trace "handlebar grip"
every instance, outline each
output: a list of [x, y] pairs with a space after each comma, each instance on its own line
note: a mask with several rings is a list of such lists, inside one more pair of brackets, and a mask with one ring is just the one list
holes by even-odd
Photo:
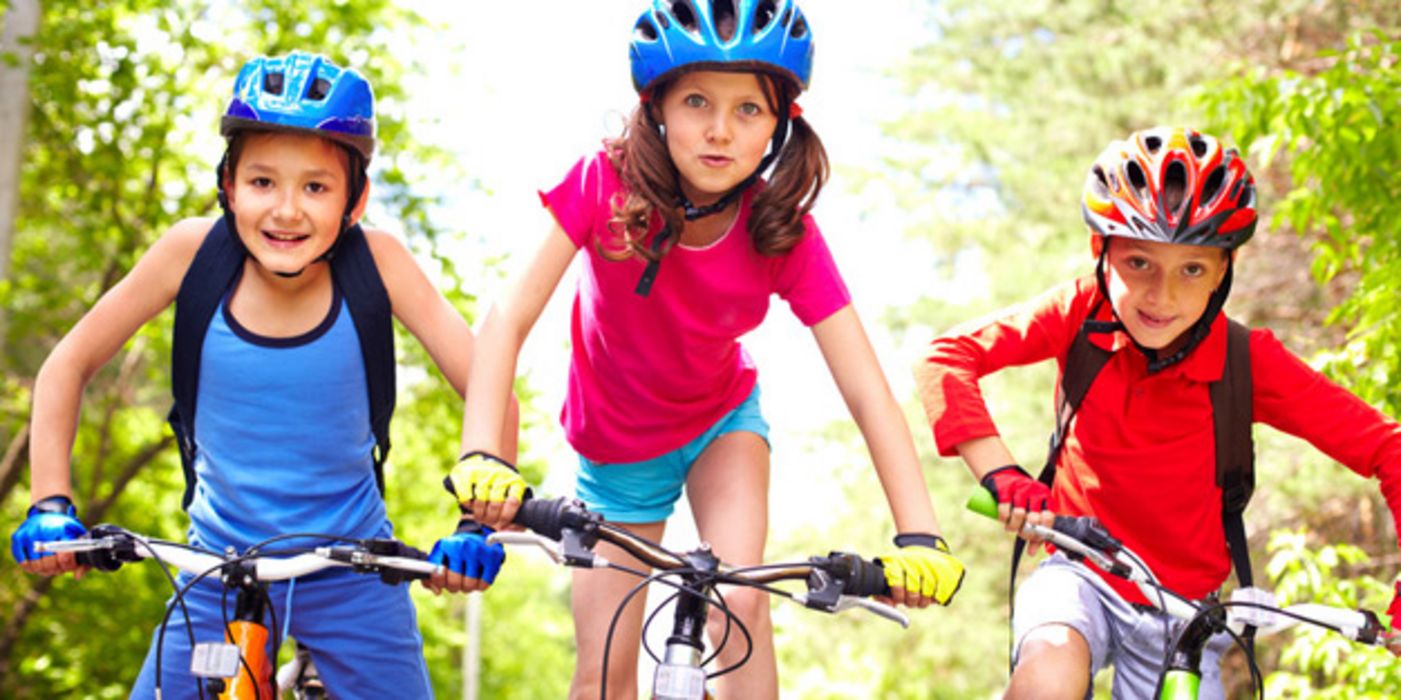
[[992, 493], [982, 486], [978, 486], [970, 495], [966, 503], [966, 508], [970, 511], [994, 519], [998, 519], [998, 505], [995, 498]]
[[566, 512], [569, 506], [577, 501], [563, 497], [545, 500], [531, 498], [524, 500], [513, 518], [513, 522], [550, 539], [558, 540], [562, 537]]
[[880, 595], [889, 595], [891, 591], [886, 579], [883, 566], [878, 562], [853, 556], [854, 561], [852, 576], [846, 587], [846, 594], [866, 597]]

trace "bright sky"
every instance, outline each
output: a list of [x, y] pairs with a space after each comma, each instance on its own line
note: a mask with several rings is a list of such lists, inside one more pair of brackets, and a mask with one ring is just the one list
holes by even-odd
[[[452, 212], [443, 220], [472, 233], [465, 256], [511, 256], [512, 269], [539, 244], [549, 224], [535, 191], [553, 185], [580, 156], [597, 148], [602, 137], [616, 135], [636, 99], [630, 80], [626, 46], [634, 23], [646, 3], [641, 0], [550, 1], [542, 3], [438, 3], [425, 12], [459, 48], [418, 46], [440, 70], [409, 87], [417, 116], [437, 115], [438, 123], [414, 124], [415, 137], [447, 147], [458, 155], [465, 182], [475, 179], [483, 186], [473, 190], [451, 182]], [[901, 148], [881, 136], [880, 123], [899, 113], [906, 103], [883, 72], [931, 37], [923, 16], [928, 3], [917, 0], [804, 0], [801, 4], [812, 27], [816, 44], [812, 89], [800, 98], [805, 114], [825, 143], [835, 172], [814, 213], [833, 250], [898, 399], [907, 401], [912, 391], [909, 368], [915, 347], [899, 348], [877, 323], [882, 309], [911, 302], [932, 283], [927, 245], [905, 239], [908, 218], [878, 192], [856, 193], [843, 173], [854, 167], [872, 166]], [[786, 471], [801, 482], [803, 469], [794, 456], [803, 435], [848, 415], [809, 333], [777, 299], [764, 326], [744, 341], [760, 368], [766, 414], [774, 428], [774, 489], [782, 488]], [[552, 419], [527, 439], [555, 465], [544, 491], [570, 493], [574, 459], [554, 418], [563, 399], [572, 279], [568, 276], [525, 345], [520, 366]], [[468, 281], [488, 301], [501, 291], [501, 280]], [[775, 527], [781, 527], [782, 512], [775, 512]]]

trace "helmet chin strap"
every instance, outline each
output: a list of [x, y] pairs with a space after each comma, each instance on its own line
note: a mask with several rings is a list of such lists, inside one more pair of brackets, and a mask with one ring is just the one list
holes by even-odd
[[[312, 265], [321, 262], [329, 262], [334, 256], [346, 231], [352, 226], [354, 210], [365, 189], [367, 183], [366, 162], [363, 156], [352, 148], [345, 147], [349, 159], [349, 196], [339, 224], [337, 236], [328, 249], [304, 267], [293, 272], [271, 271], [276, 276], [287, 279], [292, 279], [300, 276]], [[217, 167], [218, 200], [228, 229], [235, 234], [233, 238], [249, 257], [260, 266], [266, 267], [254, 254], [245, 247], [237, 234], [236, 220], [231, 210], [224, 184], [228, 155], [226, 151]]]
[[[1206, 338], [1217, 316], [1221, 311], [1231, 289], [1233, 274], [1233, 259], [1228, 256], [1226, 270], [1221, 282], [1213, 292], [1203, 313], [1185, 333], [1186, 341], [1178, 350], [1165, 357], [1160, 357], [1157, 350], [1142, 345], [1128, 332], [1111, 303], [1111, 312], [1114, 316], [1114, 321], [1101, 321], [1094, 318], [1097, 305], [1083, 325], [1087, 333], [1100, 333], [1124, 330], [1133, 344], [1148, 359], [1147, 372], [1152, 374], [1179, 363]], [[1099, 291], [1103, 300], [1110, 300], [1105, 271], [1109, 242], [1106, 236], [1096, 267], [1096, 275]]]
[[[712, 203], [699, 206], [694, 205], [678, 188], [677, 203], [682, 209], [685, 221], [694, 221], [721, 212], [742, 195], [769, 167], [776, 160], [787, 140], [790, 125], [789, 108], [792, 100], [784, 97], [778, 111], [778, 120], [771, 141], [770, 148], [755, 170], [741, 182]], [[667, 242], [677, 234], [665, 225], [650, 244], [649, 249], [658, 255], [648, 262], [634, 290], [638, 296], [648, 296], [659, 269], [661, 258], [660, 253]], [[665, 128], [658, 125], [659, 134], [665, 139]], [[678, 182], [681, 176], [677, 173]]]

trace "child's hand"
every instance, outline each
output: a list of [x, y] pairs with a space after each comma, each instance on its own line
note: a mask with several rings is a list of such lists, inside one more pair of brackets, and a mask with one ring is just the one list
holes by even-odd
[[1003, 521], [1006, 531], [1017, 533], [1029, 542], [1028, 551], [1032, 554], [1039, 549], [1043, 540], [1033, 536], [1022, 535], [1021, 530], [1025, 523], [1050, 526], [1055, 516], [1048, 510], [1051, 492], [1049, 486], [1033, 478], [1018, 465], [1008, 465], [988, 472], [980, 482], [994, 497], [998, 503], [999, 519]]
[[900, 548], [897, 552], [879, 557], [887, 582], [891, 589], [891, 603], [922, 609], [933, 603], [947, 606], [961, 586], [965, 573], [964, 564], [952, 554], [942, 537], [925, 533], [907, 534], [898, 535], [895, 539]]
[[429, 561], [440, 566], [439, 570], [422, 584], [437, 595], [443, 592], [460, 593], [486, 590], [494, 581], [504, 561], [505, 555], [503, 546], [499, 544], [488, 544], [485, 539], [493, 531], [468, 519], [462, 519], [453, 535], [437, 540], [429, 556]]
[[474, 450], [465, 455], [453, 469], [445, 484], [457, 497], [461, 506], [467, 509], [476, 521], [495, 529], [509, 528], [522, 500], [528, 492], [528, 485], [513, 465], [493, 455]]
[[69, 552], [58, 553], [36, 552], [34, 547], [37, 543], [73, 540], [87, 534], [87, 530], [76, 517], [76, 509], [66, 496], [53, 496], [39, 501], [29, 508], [26, 518], [11, 536], [11, 553], [22, 568], [31, 573], [52, 576], [72, 571], [78, 580], [88, 569], [77, 565], [74, 554]]

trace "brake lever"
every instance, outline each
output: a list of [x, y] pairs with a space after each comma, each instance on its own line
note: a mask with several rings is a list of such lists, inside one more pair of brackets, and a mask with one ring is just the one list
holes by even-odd
[[910, 623], [909, 618], [893, 606], [863, 597], [844, 595], [839, 595], [834, 603], [826, 604], [812, 599], [807, 592], [800, 592], [792, 595], [792, 599], [808, 608], [821, 610], [831, 613], [840, 613], [855, 608], [860, 608], [898, 624], [903, 628], [908, 628]]
[[496, 544], [538, 547], [557, 565], [585, 568], [604, 568], [610, 565], [609, 561], [582, 546], [580, 534], [576, 530], [565, 529], [560, 543], [537, 533], [497, 531], [487, 537], [488, 544]]

